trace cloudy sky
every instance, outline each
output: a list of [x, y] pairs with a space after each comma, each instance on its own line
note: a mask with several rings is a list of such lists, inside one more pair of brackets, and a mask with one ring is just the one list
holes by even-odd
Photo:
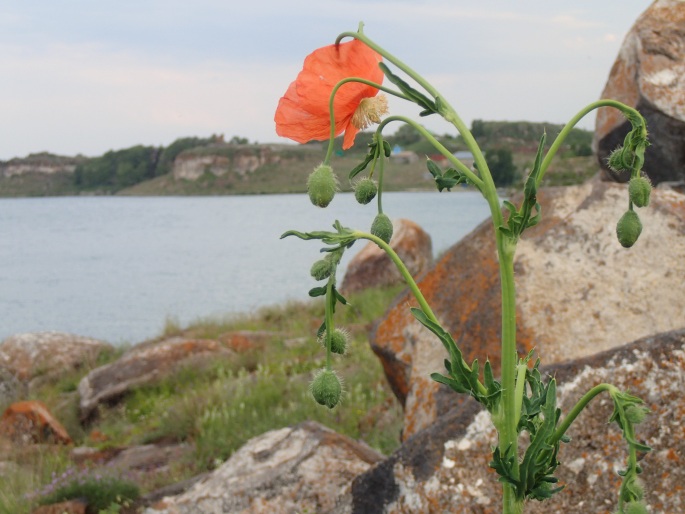
[[[637, 17], [651, 4], [648, 0], [576, 0], [572, 2], [541, 0], [221, 0], [0, 0], [0, 161], [41, 151], [67, 155], [83, 154], [91, 156], [137, 144], [166, 145], [181, 136], [237, 135], [261, 142], [285, 142], [274, 133], [273, 114], [278, 100], [299, 71], [303, 58], [315, 48], [331, 43], [339, 32], [354, 30], [363, 19], [367, 35], [428, 78], [445, 96], [468, 124], [474, 119], [564, 122], [583, 106], [599, 97], [623, 38]], [[438, 133], [452, 132], [449, 127], [427, 118], [426, 125]], [[391, 103], [393, 113], [414, 114], [414, 109]], [[594, 121], [590, 118], [581, 125], [592, 129]]]

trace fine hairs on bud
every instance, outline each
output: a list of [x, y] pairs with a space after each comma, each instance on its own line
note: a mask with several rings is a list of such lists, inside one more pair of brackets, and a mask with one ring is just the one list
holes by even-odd
[[628, 209], [620, 219], [617, 225], [616, 231], [618, 239], [621, 245], [626, 248], [630, 248], [634, 245], [642, 231], [642, 224], [636, 212]]
[[644, 503], [640, 502], [630, 502], [625, 504], [623, 512], [626, 514], [648, 514], [648, 511]]
[[[350, 337], [348, 332], [344, 329], [336, 328], [331, 334], [331, 352], [341, 355], [344, 355], [346, 352]], [[319, 339], [320, 344], [325, 348], [327, 343], [326, 336], [325, 332]]]
[[329, 278], [332, 272], [333, 265], [331, 259], [325, 258], [317, 261], [313, 264], [310, 270], [310, 273], [313, 278], [318, 281], [323, 280]]
[[371, 202], [375, 197], [377, 193], [377, 186], [374, 180], [366, 177], [356, 183], [354, 187], [355, 197], [356, 201], [361, 204], [365, 205]]
[[630, 178], [629, 187], [629, 195], [630, 199], [636, 207], [646, 207], [649, 203], [652, 186], [649, 180], [643, 176]]
[[308, 176], [307, 185], [308, 194], [312, 203], [317, 206], [324, 208], [328, 206], [332, 200], [338, 188], [338, 184], [337, 179], [333, 172], [331, 166], [321, 164]]
[[392, 237], [393, 231], [393, 227], [392, 222], [388, 216], [383, 213], [379, 213], [373, 221], [370, 232], [385, 242], [389, 243]]
[[310, 391], [316, 402], [331, 409], [339, 404], [342, 396], [343, 388], [341, 380], [333, 370], [321, 369], [316, 374], [310, 385]]

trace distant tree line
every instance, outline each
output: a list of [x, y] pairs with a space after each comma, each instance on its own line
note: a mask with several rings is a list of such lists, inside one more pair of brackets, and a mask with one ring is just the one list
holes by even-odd
[[[223, 136], [213, 136], [208, 138], [188, 137], [178, 139], [166, 147], [159, 147], [138, 145], [130, 148], [108, 152], [101, 156], [87, 160], [76, 166], [73, 179], [76, 187], [81, 190], [95, 190], [101, 192], [114, 192], [150, 179], [167, 174], [172, 170], [174, 160], [183, 151], [195, 148], [208, 146], [213, 143], [223, 142]], [[230, 144], [248, 144], [248, 139], [236, 137], [231, 139]]]

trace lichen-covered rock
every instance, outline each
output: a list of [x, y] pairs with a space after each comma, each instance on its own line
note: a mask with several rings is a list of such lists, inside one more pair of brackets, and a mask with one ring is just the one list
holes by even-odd
[[134, 347], [117, 360], [109, 364], [97, 368], [88, 373], [79, 383], [80, 407], [82, 419], [87, 419], [100, 402], [113, 401], [127, 393], [133, 387], [153, 383], [165, 377], [184, 366], [205, 364], [214, 358], [231, 355], [231, 351], [218, 341], [203, 339], [187, 339], [178, 337]]
[[[493, 470], [488, 467], [497, 438], [488, 416], [475, 401], [469, 400], [460, 408], [454, 409], [404, 443], [402, 447], [385, 461], [355, 479], [349, 494], [338, 503], [335, 514], [379, 514], [465, 512], [476, 514], [495, 514], [501, 511], [501, 487]], [[646, 500], [654, 513], [669, 514], [685, 511], [685, 490], [682, 486], [685, 476], [685, 426], [682, 422], [685, 411], [685, 400], [682, 393], [685, 370], [685, 329], [645, 338], [620, 348], [547, 368], [545, 372], [557, 378], [559, 407], [566, 413], [584, 393], [597, 384], [607, 382], [642, 398], [651, 411], [643, 423], [637, 426], [637, 437], [654, 449], [641, 460]], [[594, 399], [567, 433], [572, 441], [561, 446], [557, 475], [566, 488], [547, 502], [527, 502], [526, 513], [539, 514], [578, 512], [609, 514], [615, 512], [619, 479], [617, 473], [625, 466], [625, 442], [616, 426], [606, 424], [614, 407], [608, 396], [601, 396]]]
[[[379, 248], [375, 243], [369, 242], [361, 251], [352, 258], [348, 265], [340, 290], [346, 293], [359, 291], [371, 287], [385, 287], [405, 282], [396, 267], [384, 251]], [[413, 277], [417, 277], [426, 270], [432, 261], [432, 244], [431, 237], [418, 225], [411, 220], [403, 219], [393, 220], [393, 234], [389, 244], [404, 262]]]
[[307, 512], [325, 513], [333, 508], [338, 497], [347, 492], [352, 479], [381, 460], [382, 456], [364, 445], [352, 440], [314, 422], [306, 422], [293, 427], [270, 431], [249, 441], [219, 468], [179, 496], [165, 498], [147, 510], [146, 514], [236, 513], [251, 514], [293, 514]]
[[0, 435], [7, 438], [17, 444], [26, 445], [40, 443], [71, 444], [72, 440], [64, 427], [50, 412], [45, 404], [39, 401], [32, 400], [13, 403], [7, 408], [0, 419]]
[[19, 380], [27, 382], [39, 377], [44, 378], [54, 377], [81, 368], [94, 366], [100, 353], [113, 348], [108, 343], [95, 339], [71, 334], [55, 332], [40, 332], [13, 335], [4, 340], [0, 345], [0, 364], [12, 372]]
[[[618, 100], [640, 111], [646, 119], [651, 143], [646, 152], [644, 169], [655, 184], [665, 181], [685, 181], [685, 2], [681, 0], [657, 0], [640, 16], [626, 36], [601, 97]], [[608, 170], [606, 161], [611, 151], [621, 144], [629, 129], [629, 124], [619, 111], [612, 108], [600, 108], [597, 113], [594, 141], [605, 179], [625, 181], [630, 177], [627, 173], [618, 174]]]
[[[624, 344], [636, 338], [682, 327], [685, 317], [685, 196], [670, 190], [654, 190], [650, 207], [638, 210], [644, 227], [641, 237], [631, 249], [624, 249], [616, 239], [615, 226], [629, 204], [627, 186], [595, 180], [580, 186], [542, 189], [538, 196], [542, 206], [542, 222], [522, 235], [515, 261], [519, 350], [524, 354], [534, 347], [546, 364], [577, 358]], [[468, 362], [489, 358], [495, 370], [499, 369], [501, 310], [500, 282], [492, 224], [487, 221], [446, 252], [418, 284], [435, 314], [460, 345]], [[405, 292], [376, 326], [372, 338], [372, 347], [380, 359], [393, 390], [405, 407], [404, 438], [410, 437], [462, 400], [460, 396], [446, 392], [430, 379], [430, 373], [444, 371], [443, 362], [447, 355], [440, 341], [414, 319], [408, 308], [417, 303]]]
[[18, 380], [14, 373], [0, 364], [0, 408], [19, 400], [21, 396], [25, 394], [26, 390], [21, 381]]

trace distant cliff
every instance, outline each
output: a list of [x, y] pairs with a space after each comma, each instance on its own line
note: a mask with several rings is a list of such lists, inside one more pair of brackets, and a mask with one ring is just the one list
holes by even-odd
[[43, 152], [30, 155], [24, 158], [14, 158], [8, 161], [0, 161], [0, 176], [5, 177], [10, 177], [18, 175], [33, 174], [44, 174], [48, 175], [57, 174], [72, 174], [80, 163], [84, 162], [87, 158], [81, 156], [73, 157], [66, 157]]

